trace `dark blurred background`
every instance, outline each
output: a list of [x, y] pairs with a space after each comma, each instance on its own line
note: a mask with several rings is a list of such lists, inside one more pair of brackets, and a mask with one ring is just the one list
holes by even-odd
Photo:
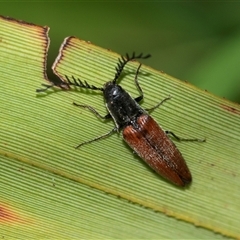
[[59, 2], [48, 1], [44, 2], [10, 2], [0, 3], [0, 14], [40, 25], [48, 25], [51, 29], [49, 34], [51, 41], [48, 59], [48, 75], [51, 76], [51, 66], [58, 53], [60, 45], [65, 37], [74, 35], [81, 39], [90, 41], [94, 44], [112, 50], [121, 54], [134, 51], [138, 52], [151, 53], [153, 57], [144, 63], [181, 80], [187, 81], [202, 89], [235, 102], [240, 102], [240, 3], [234, 2], [170, 2], [143, 2], [138, 1], [100, 2], [63, 1]]

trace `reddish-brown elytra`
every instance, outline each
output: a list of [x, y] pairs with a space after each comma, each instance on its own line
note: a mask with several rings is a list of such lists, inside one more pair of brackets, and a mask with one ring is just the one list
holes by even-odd
[[47, 89], [54, 86], [65, 88], [69, 88], [70, 85], [95, 90], [99, 90], [103, 92], [104, 98], [106, 103], [106, 107], [109, 113], [105, 116], [101, 116], [92, 106], [73, 103], [74, 105], [88, 109], [100, 118], [105, 119], [112, 118], [115, 123], [115, 127], [109, 132], [103, 135], [82, 143], [75, 147], [78, 148], [85, 144], [95, 141], [108, 136], [114, 132], [122, 130], [124, 139], [131, 148], [153, 169], [159, 174], [173, 183], [179, 186], [184, 186], [192, 181], [191, 174], [180, 152], [168, 136], [169, 133], [178, 140], [193, 141], [202, 142], [206, 140], [192, 139], [186, 139], [180, 138], [170, 131], [164, 131], [148, 113], [148, 112], [157, 108], [166, 100], [170, 99], [170, 97], [166, 98], [154, 107], [153, 108], [144, 110], [138, 103], [143, 99], [143, 92], [139, 84], [137, 79], [141, 64], [138, 67], [135, 77], [135, 83], [141, 95], [134, 99], [119, 85], [116, 83], [125, 66], [129, 61], [137, 59], [145, 59], [151, 56], [149, 55], [144, 56], [141, 54], [137, 56], [133, 52], [132, 56], [127, 55], [118, 59], [115, 76], [113, 80], [106, 83], [101, 88], [90, 85], [85, 81], [84, 82], [79, 79], [72, 78], [72, 82], [66, 75], [66, 82], [61, 82], [57, 85], [55, 84], [49, 85], [43, 84], [44, 89], [38, 89], [37, 92], [45, 91]]
[[184, 186], [189, 183], [190, 183], [192, 179], [191, 174], [180, 152], [169, 138], [165, 132], [160, 127], [152, 117], [146, 114], [142, 114], [137, 120], [138, 129], [130, 125], [123, 129], [123, 138], [134, 151], [153, 169], [159, 174], [170, 181], [180, 186]]

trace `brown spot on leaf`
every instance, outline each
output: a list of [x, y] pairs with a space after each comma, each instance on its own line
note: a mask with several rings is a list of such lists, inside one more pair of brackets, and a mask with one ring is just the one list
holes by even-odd
[[237, 109], [223, 104], [220, 106], [225, 110], [234, 114], [236, 114], [240, 115], [240, 111]]
[[2, 205], [0, 205], [0, 221], [1, 223], [6, 222], [6, 223], [9, 222], [17, 222], [19, 221], [19, 217], [12, 211], [11, 210], [10, 208]]
[[24, 218], [20, 217], [20, 215], [16, 213], [16, 210], [15, 210], [11, 207], [5, 204], [0, 203], [0, 224], [9, 223], [23, 223], [30, 222]]

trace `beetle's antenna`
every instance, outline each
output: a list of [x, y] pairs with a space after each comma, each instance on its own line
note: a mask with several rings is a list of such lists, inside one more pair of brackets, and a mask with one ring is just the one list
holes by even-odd
[[114, 79], [113, 78], [113, 83], [115, 84], [124, 68], [127, 63], [132, 60], [139, 59], [145, 59], [151, 57], [151, 56], [152, 55], [148, 54], [144, 56], [143, 57], [143, 53], [140, 54], [136, 56], [134, 51], [132, 55], [133, 56], [129, 56], [127, 53], [126, 56], [122, 56], [119, 58], [118, 59], [117, 67], [114, 69], [116, 69], [116, 73]]
[[85, 82], [84, 80], [84, 82], [78, 78], [77, 80], [74, 76], [72, 76], [72, 80], [69, 79], [68, 76], [65, 75], [65, 76], [67, 80], [68, 85], [71, 86], [71, 85], [74, 86], [78, 87], [83, 88], [94, 90], [98, 90], [103, 91], [103, 88], [100, 88], [93, 85], [89, 85], [86, 80]]

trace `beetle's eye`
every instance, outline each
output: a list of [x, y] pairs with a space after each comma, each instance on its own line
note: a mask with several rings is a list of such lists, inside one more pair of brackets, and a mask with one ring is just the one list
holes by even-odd
[[114, 95], [112, 96], [116, 96], [118, 93], [117, 89], [115, 89], [112, 94]]

